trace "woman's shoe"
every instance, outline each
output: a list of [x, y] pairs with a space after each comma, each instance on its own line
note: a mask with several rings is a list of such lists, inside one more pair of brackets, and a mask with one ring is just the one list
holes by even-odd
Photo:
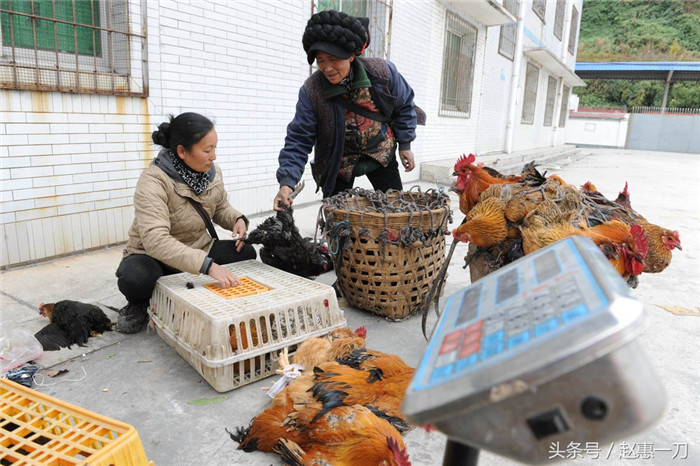
[[136, 304], [134, 303], [129, 303], [119, 311], [117, 326], [116, 331], [126, 334], [132, 334], [137, 333], [144, 329], [149, 319], [147, 311], [148, 303], [142, 303]]

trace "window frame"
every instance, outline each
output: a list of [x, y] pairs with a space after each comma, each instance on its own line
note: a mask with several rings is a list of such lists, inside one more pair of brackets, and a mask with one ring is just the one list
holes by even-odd
[[[547, 1], [545, 0], [533, 0], [532, 3], [532, 8], [536, 15], [540, 18], [543, 23], [545, 23], [546, 11]], [[541, 13], [539, 10], [541, 7]]]
[[556, 100], [556, 96], [559, 80], [549, 74], [548, 79], [545, 106], [545, 110], [543, 122], [543, 127], [553, 127], [553, 122], [554, 111]]
[[567, 0], [557, 0], [555, 14], [554, 26], [553, 33], [554, 31], [554, 36], [560, 40], [563, 38], [564, 20], [566, 9]]
[[[91, 8], [91, 14], [96, 16], [93, 25], [81, 23], [80, 18], [67, 20], [61, 19], [55, 6], [59, 1], [69, 2], [74, 9], [83, 0], [52, 0], [52, 12], [38, 11], [27, 13], [5, 9], [9, 2], [2, 0], [0, 6], [3, 23], [11, 24], [9, 33], [3, 32], [0, 41], [0, 88], [50, 91], [75, 93], [139, 96], [148, 96], [146, 37], [145, 23], [141, 25], [142, 34], [131, 31], [135, 20], [130, 17], [129, 9], [134, 6], [143, 8], [145, 0], [95, 0], [88, 3], [96, 6], [97, 12]], [[31, 23], [33, 42], [31, 47], [15, 44], [17, 33], [13, 30], [15, 18], [24, 15]], [[57, 32], [60, 24], [72, 29], [74, 40], [72, 50], [61, 50], [62, 43]], [[81, 28], [92, 30], [92, 54], [81, 53], [78, 35]], [[48, 41], [44, 38], [40, 41], [37, 33], [39, 27], [45, 27], [46, 34], [52, 34], [51, 42], [53, 48], [46, 48], [39, 43]], [[141, 41], [142, 49], [137, 51], [135, 47], [137, 41]], [[136, 8], [139, 17], [143, 18], [144, 12]], [[8, 35], [11, 44], [4, 44]], [[93, 45], [99, 43], [99, 50]]]
[[[512, 24], [508, 24], [500, 26], [498, 53], [513, 62], [515, 55], [515, 44], [517, 40], [517, 22]], [[519, 12], [519, 4], [518, 0], [503, 0], [503, 7], [512, 14], [517, 20]], [[512, 44], [512, 52], [509, 56], [503, 48], [504, 41]], [[512, 34], [512, 39], [506, 35]]]
[[572, 9], [570, 30], [569, 41], [567, 49], [568, 49], [569, 53], [573, 55], [575, 51], [575, 45], [577, 41], [579, 15], [579, 13], [575, 5], [572, 5]]
[[572, 88], [564, 84], [562, 88], [562, 99], [560, 103], [560, 113], [559, 118], [558, 127], [564, 128], [566, 124], [568, 113], [569, 108], [568, 107], [571, 89]]
[[[530, 62], [527, 62], [524, 87], [523, 102], [521, 120], [521, 124], [533, 125], [535, 118], [539, 80], [540, 68]], [[534, 77], [534, 82], [529, 81], [533, 75]], [[527, 116], [531, 109], [531, 115]]]
[[[476, 52], [479, 37], [478, 28], [454, 12], [447, 10], [445, 17], [442, 74], [440, 92], [440, 104], [438, 115], [446, 117], [470, 118], [473, 100], [474, 74], [476, 59]], [[456, 57], [452, 57], [448, 54], [453, 50], [450, 46], [452, 37], [457, 37], [459, 41], [459, 50]], [[450, 90], [454, 85], [454, 97], [448, 97]], [[454, 104], [447, 102], [454, 99]], [[458, 75], [462, 79], [457, 79]]]

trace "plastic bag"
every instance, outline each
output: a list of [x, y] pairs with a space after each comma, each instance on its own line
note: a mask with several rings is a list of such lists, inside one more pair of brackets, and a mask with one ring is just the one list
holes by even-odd
[[38, 359], [43, 353], [43, 348], [41, 344], [33, 334], [21, 329], [12, 326], [12, 324], [0, 323], [0, 372], [6, 372], [21, 366], [29, 361]]

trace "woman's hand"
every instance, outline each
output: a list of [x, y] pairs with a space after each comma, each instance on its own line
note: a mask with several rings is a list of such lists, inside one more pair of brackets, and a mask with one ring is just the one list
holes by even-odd
[[245, 244], [244, 240], [246, 236], [247, 229], [246, 224], [243, 218], [239, 218], [234, 225], [232, 232], [232, 237], [237, 240], [236, 243], [236, 249], [239, 253]]
[[218, 282], [221, 288], [227, 288], [240, 285], [241, 283], [239, 279], [228, 269], [221, 266], [215, 263], [212, 263], [209, 269], [208, 275], [210, 276]]
[[293, 191], [292, 187], [284, 185], [285, 186], [281, 186], [278, 192], [273, 201], [273, 208], [276, 212], [281, 210], [280, 203], [286, 207], [291, 207], [293, 200], [290, 196]]
[[399, 157], [403, 166], [404, 166], [406, 172], [412, 171], [415, 167], [414, 155], [411, 150], [400, 150], [399, 153]]

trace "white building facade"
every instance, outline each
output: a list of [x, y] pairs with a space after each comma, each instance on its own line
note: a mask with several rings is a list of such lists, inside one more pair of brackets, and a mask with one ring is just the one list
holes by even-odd
[[[371, 18], [371, 55], [390, 58], [414, 89], [416, 102], [428, 115], [427, 125], [419, 127], [412, 147], [417, 163], [457, 157], [463, 153], [489, 154], [563, 145], [570, 88], [584, 84], [573, 74], [582, 0], [459, 0], [257, 0], [34, 0], [30, 2], [0, 2], [2, 53], [0, 60], [0, 267], [4, 268], [124, 242], [133, 217], [133, 190], [140, 174], [158, 152], [149, 135], [169, 114], [198, 111], [214, 120], [219, 137], [217, 154], [232, 205], [249, 214], [270, 210], [278, 186], [276, 181], [277, 157], [293, 114], [299, 87], [311, 72], [300, 41], [308, 17], [319, 8], [336, 8]], [[403, 175], [405, 183], [417, 179], [419, 170]], [[319, 198], [309, 188], [299, 201]], [[307, 184], [314, 185], [307, 168]]]

